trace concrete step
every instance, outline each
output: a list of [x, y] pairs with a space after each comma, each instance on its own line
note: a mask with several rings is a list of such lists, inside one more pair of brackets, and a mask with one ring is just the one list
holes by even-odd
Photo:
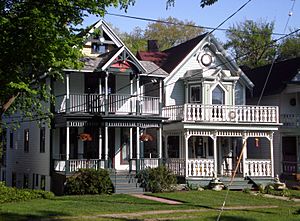
[[139, 182], [138, 184], [138, 179], [135, 178], [135, 174], [131, 174], [127, 171], [117, 171], [110, 174], [111, 182], [112, 180], [115, 189], [115, 193], [140, 193], [144, 192], [144, 189], [140, 187]]

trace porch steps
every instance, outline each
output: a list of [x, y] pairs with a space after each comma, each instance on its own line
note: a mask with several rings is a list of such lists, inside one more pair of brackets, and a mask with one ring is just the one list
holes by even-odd
[[262, 178], [264, 177], [247, 177], [247, 179], [253, 183], [255, 187], [259, 187], [261, 185], [265, 187], [266, 186], [271, 183], [274, 183], [274, 178], [268, 177]]
[[129, 171], [114, 171], [110, 173], [110, 177], [112, 182], [114, 186], [114, 192], [118, 194], [123, 193], [143, 193], [144, 191], [144, 189], [140, 187], [139, 188], [139, 183], [138, 183], [136, 178], [135, 177], [135, 173], [129, 173]]
[[240, 190], [247, 189], [245, 188], [251, 189], [255, 188], [255, 183], [251, 182], [253, 181], [246, 178], [240, 177], [235, 177], [231, 185], [229, 186], [231, 178], [229, 177], [221, 177], [220, 180], [223, 184], [231, 190]]

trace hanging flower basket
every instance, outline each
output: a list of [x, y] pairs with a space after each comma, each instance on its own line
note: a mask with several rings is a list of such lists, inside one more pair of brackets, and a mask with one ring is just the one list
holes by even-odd
[[80, 135], [78, 136], [81, 141], [92, 141], [92, 136], [90, 134], [86, 133], [80, 133], [82, 134], [78, 134]]
[[149, 134], [144, 133], [144, 134], [140, 136], [140, 140], [143, 141], [147, 142], [148, 141], [153, 141], [153, 137]]

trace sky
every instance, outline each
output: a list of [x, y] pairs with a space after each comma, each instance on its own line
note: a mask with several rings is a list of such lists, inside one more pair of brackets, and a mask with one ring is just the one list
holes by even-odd
[[[127, 13], [123, 10], [117, 9], [112, 7], [107, 9], [108, 13], [122, 14], [132, 16], [155, 19], [164, 18], [171, 16], [181, 20], [187, 20], [195, 22], [198, 26], [216, 27], [245, 3], [249, 0], [219, 0], [214, 5], [203, 8], [200, 7], [200, 0], [176, 0], [174, 7], [170, 7], [166, 10], [166, 0], [136, 0], [135, 5], [128, 8]], [[287, 33], [295, 29], [300, 28], [300, 0], [254, 0], [253, 0], [240, 11], [220, 27], [223, 28], [227, 28], [235, 24], [247, 20], [275, 22], [274, 32], [279, 33]], [[112, 24], [120, 30], [124, 32], [131, 32], [136, 27], [145, 28], [149, 22], [126, 18], [122, 18], [110, 15], [105, 15], [104, 20]], [[89, 16], [84, 22], [84, 26], [92, 24], [101, 18], [93, 16]], [[215, 31], [214, 34], [218, 39], [225, 43], [226, 39], [224, 31]], [[293, 3], [295, 1], [292, 16], [289, 16]], [[288, 27], [285, 29], [289, 17]], [[274, 38], [278, 38], [280, 36], [273, 36]]]

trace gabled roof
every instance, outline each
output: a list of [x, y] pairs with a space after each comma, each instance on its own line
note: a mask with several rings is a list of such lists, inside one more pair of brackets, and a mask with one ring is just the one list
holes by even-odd
[[[274, 63], [274, 65], [270, 74], [264, 93], [264, 95], [271, 95], [275, 94], [280, 93], [286, 88], [287, 83], [292, 83], [291, 80], [297, 75], [300, 68], [300, 57], [292, 59], [286, 60]], [[249, 70], [244, 70], [244, 73], [248, 76], [255, 86], [253, 92], [253, 97], [259, 97], [261, 93], [270, 70], [271, 64], [267, 65], [256, 68]]]
[[164, 77], [168, 76], [168, 73], [166, 72], [157, 65], [151, 61], [140, 61], [143, 66], [147, 71], [144, 75], [149, 76]]
[[181, 44], [161, 52], [138, 52], [137, 54], [137, 58], [141, 60], [147, 61], [151, 61], [158, 65], [159, 66], [164, 70], [169, 73], [171, 73], [188, 54], [207, 36], [207, 33], [205, 33], [185, 42]]

